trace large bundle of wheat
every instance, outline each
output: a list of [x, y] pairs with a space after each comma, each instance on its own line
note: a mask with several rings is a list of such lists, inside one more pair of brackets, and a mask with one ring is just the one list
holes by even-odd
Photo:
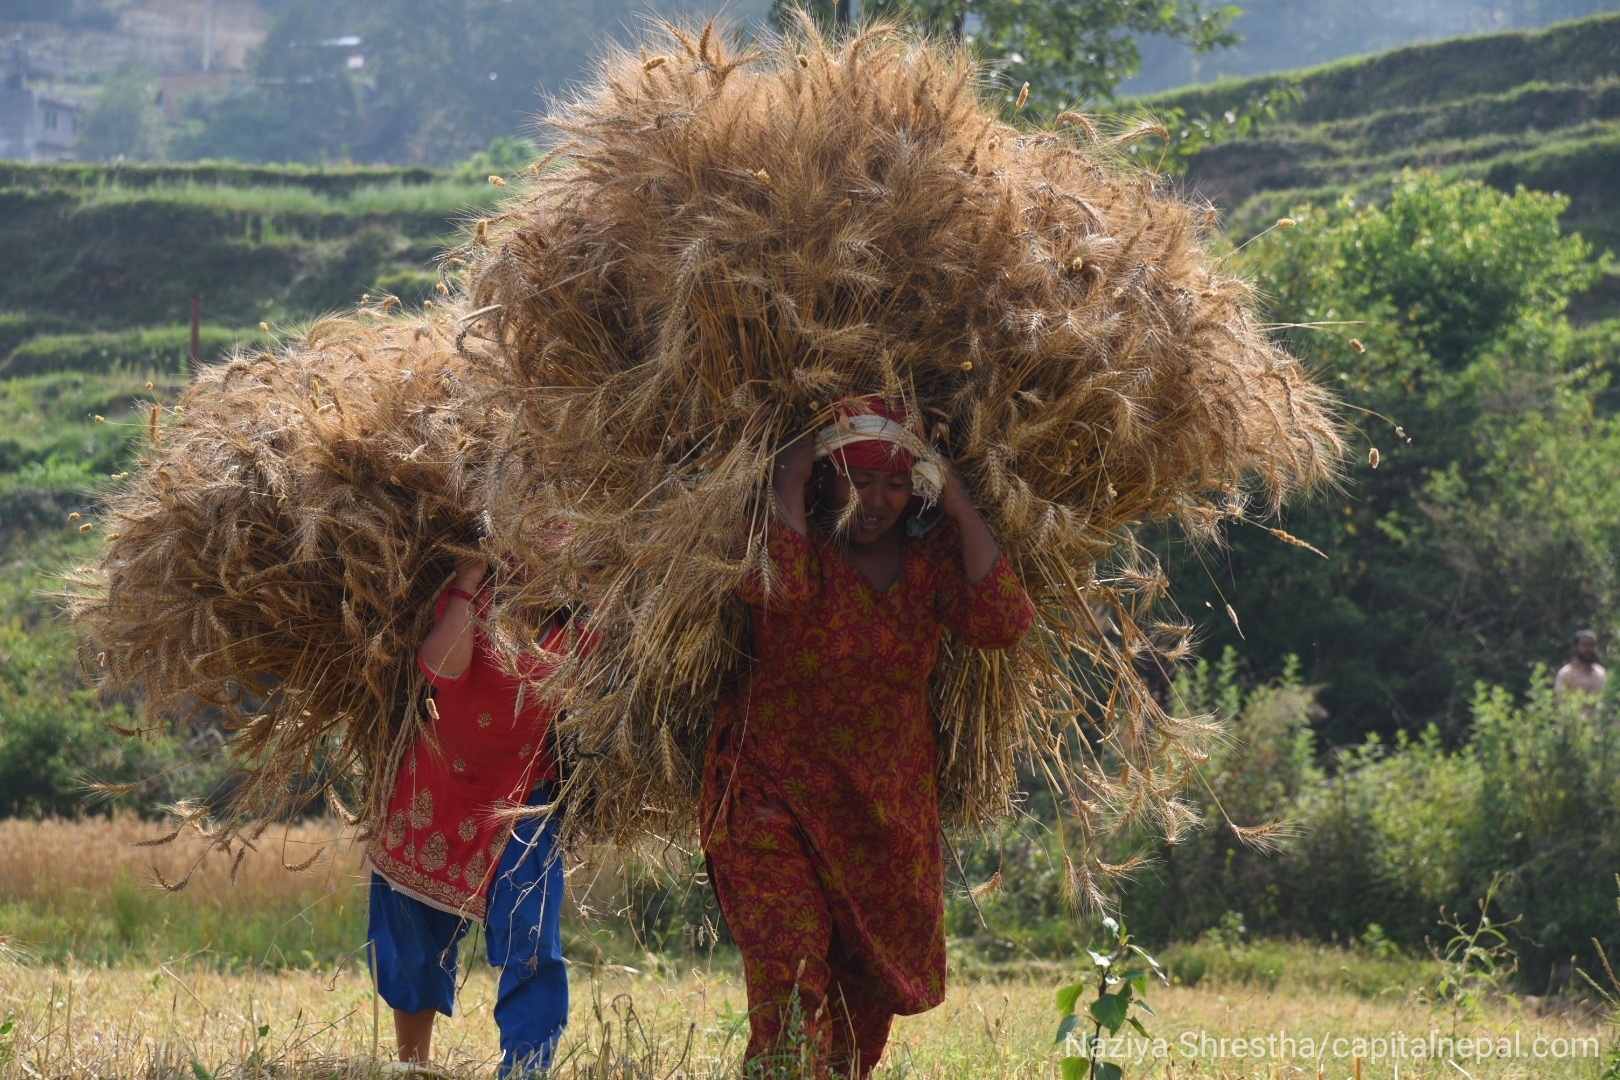
[[369, 827], [392, 780], [391, 765], [418, 720], [419, 680], [413, 658], [431, 620], [431, 601], [461, 554], [476, 550], [481, 531], [471, 491], [494, 443], [484, 387], [453, 346], [456, 329], [443, 314], [390, 319], [371, 309], [352, 318], [324, 320], [282, 350], [242, 356], [205, 372], [168, 416], [154, 404], [145, 458], [129, 483], [109, 496], [103, 521], [107, 542], [98, 564], [72, 576], [70, 607], [107, 684], [141, 688], [152, 724], [222, 709], [239, 732], [230, 745], [246, 779], [231, 799], [220, 836], [228, 840], [250, 821], [267, 819], [311, 797], [311, 779], [354, 792], [358, 822]]
[[[493, 530], [531, 565], [533, 581], [577, 580], [600, 645], [557, 678], [582, 763], [571, 781], [575, 829], [621, 841], [688, 822], [701, 743], [719, 691], [745, 664], [746, 614], [731, 590], [761, 555], [771, 456], [784, 442], [827, 421], [838, 398], [876, 393], [903, 405], [968, 479], [978, 505], [1036, 600], [1042, 622], [1022, 648], [1001, 656], [950, 645], [935, 677], [942, 798], [951, 821], [978, 822], [1007, 812], [1019, 753], [1036, 751], [1053, 783], [1087, 823], [1147, 812], [1175, 831], [1187, 816], [1172, 794], [1208, 727], [1164, 715], [1139, 675], [1155, 654], [1184, 650], [1187, 629], [1138, 617], [1163, 582], [1131, 552], [1130, 527], [1166, 517], [1205, 537], [1258, 491], [1270, 502], [1331, 472], [1340, 446], [1324, 395], [1254, 322], [1249, 289], [1223, 272], [1201, 245], [1215, 214], [1122, 160], [1119, 145], [1070, 113], [1057, 130], [1022, 133], [998, 120], [981, 91], [981, 73], [965, 55], [879, 29], [835, 49], [809, 37], [734, 54], [711, 28], [610, 57], [599, 80], [547, 121], [561, 137], [553, 159], [471, 244], [466, 300], [476, 324], [468, 344], [502, 369], [518, 414], [511, 454], [527, 462], [488, 489]], [[568, 522], [560, 543], [534, 543], [534, 523]]]

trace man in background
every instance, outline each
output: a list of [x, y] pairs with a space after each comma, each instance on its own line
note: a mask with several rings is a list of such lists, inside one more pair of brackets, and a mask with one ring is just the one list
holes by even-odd
[[1597, 636], [1593, 630], [1581, 630], [1574, 637], [1572, 660], [1558, 670], [1554, 685], [1555, 693], [1561, 696], [1570, 692], [1580, 692], [1594, 697], [1601, 696], [1606, 682], [1606, 669], [1596, 662], [1598, 645]]

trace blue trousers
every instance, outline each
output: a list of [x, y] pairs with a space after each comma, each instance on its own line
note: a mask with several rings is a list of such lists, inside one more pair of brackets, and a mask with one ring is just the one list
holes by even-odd
[[[560, 921], [564, 885], [560, 853], [556, 849], [556, 822], [550, 818], [520, 821], [503, 854], [489, 893], [486, 922], [487, 962], [501, 969], [494, 1013], [502, 1049], [501, 1077], [511, 1077], [549, 1068], [558, 1037], [567, 1022], [569, 1004], [567, 974], [562, 955]], [[468, 921], [395, 890], [374, 870], [371, 883], [368, 938], [378, 992], [393, 1010], [410, 1013], [433, 1009], [452, 1016], [460, 941], [469, 928]], [[530, 800], [530, 806], [551, 801], [550, 785], [540, 785]]]

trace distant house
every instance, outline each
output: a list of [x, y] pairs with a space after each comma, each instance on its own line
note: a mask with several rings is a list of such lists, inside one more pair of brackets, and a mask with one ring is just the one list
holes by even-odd
[[72, 100], [29, 87], [29, 79], [52, 78], [62, 74], [57, 68], [33, 57], [19, 38], [0, 48], [0, 158], [30, 161], [64, 161], [72, 159], [72, 146], [77, 136], [79, 105]]

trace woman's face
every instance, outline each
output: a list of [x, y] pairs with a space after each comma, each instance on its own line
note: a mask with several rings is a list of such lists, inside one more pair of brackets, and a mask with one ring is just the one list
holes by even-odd
[[885, 536], [900, 520], [913, 494], [911, 471], [849, 469], [847, 473], [834, 471], [827, 491], [832, 510], [841, 512], [853, 494], [859, 503], [853, 537], [856, 544], [870, 544]]

